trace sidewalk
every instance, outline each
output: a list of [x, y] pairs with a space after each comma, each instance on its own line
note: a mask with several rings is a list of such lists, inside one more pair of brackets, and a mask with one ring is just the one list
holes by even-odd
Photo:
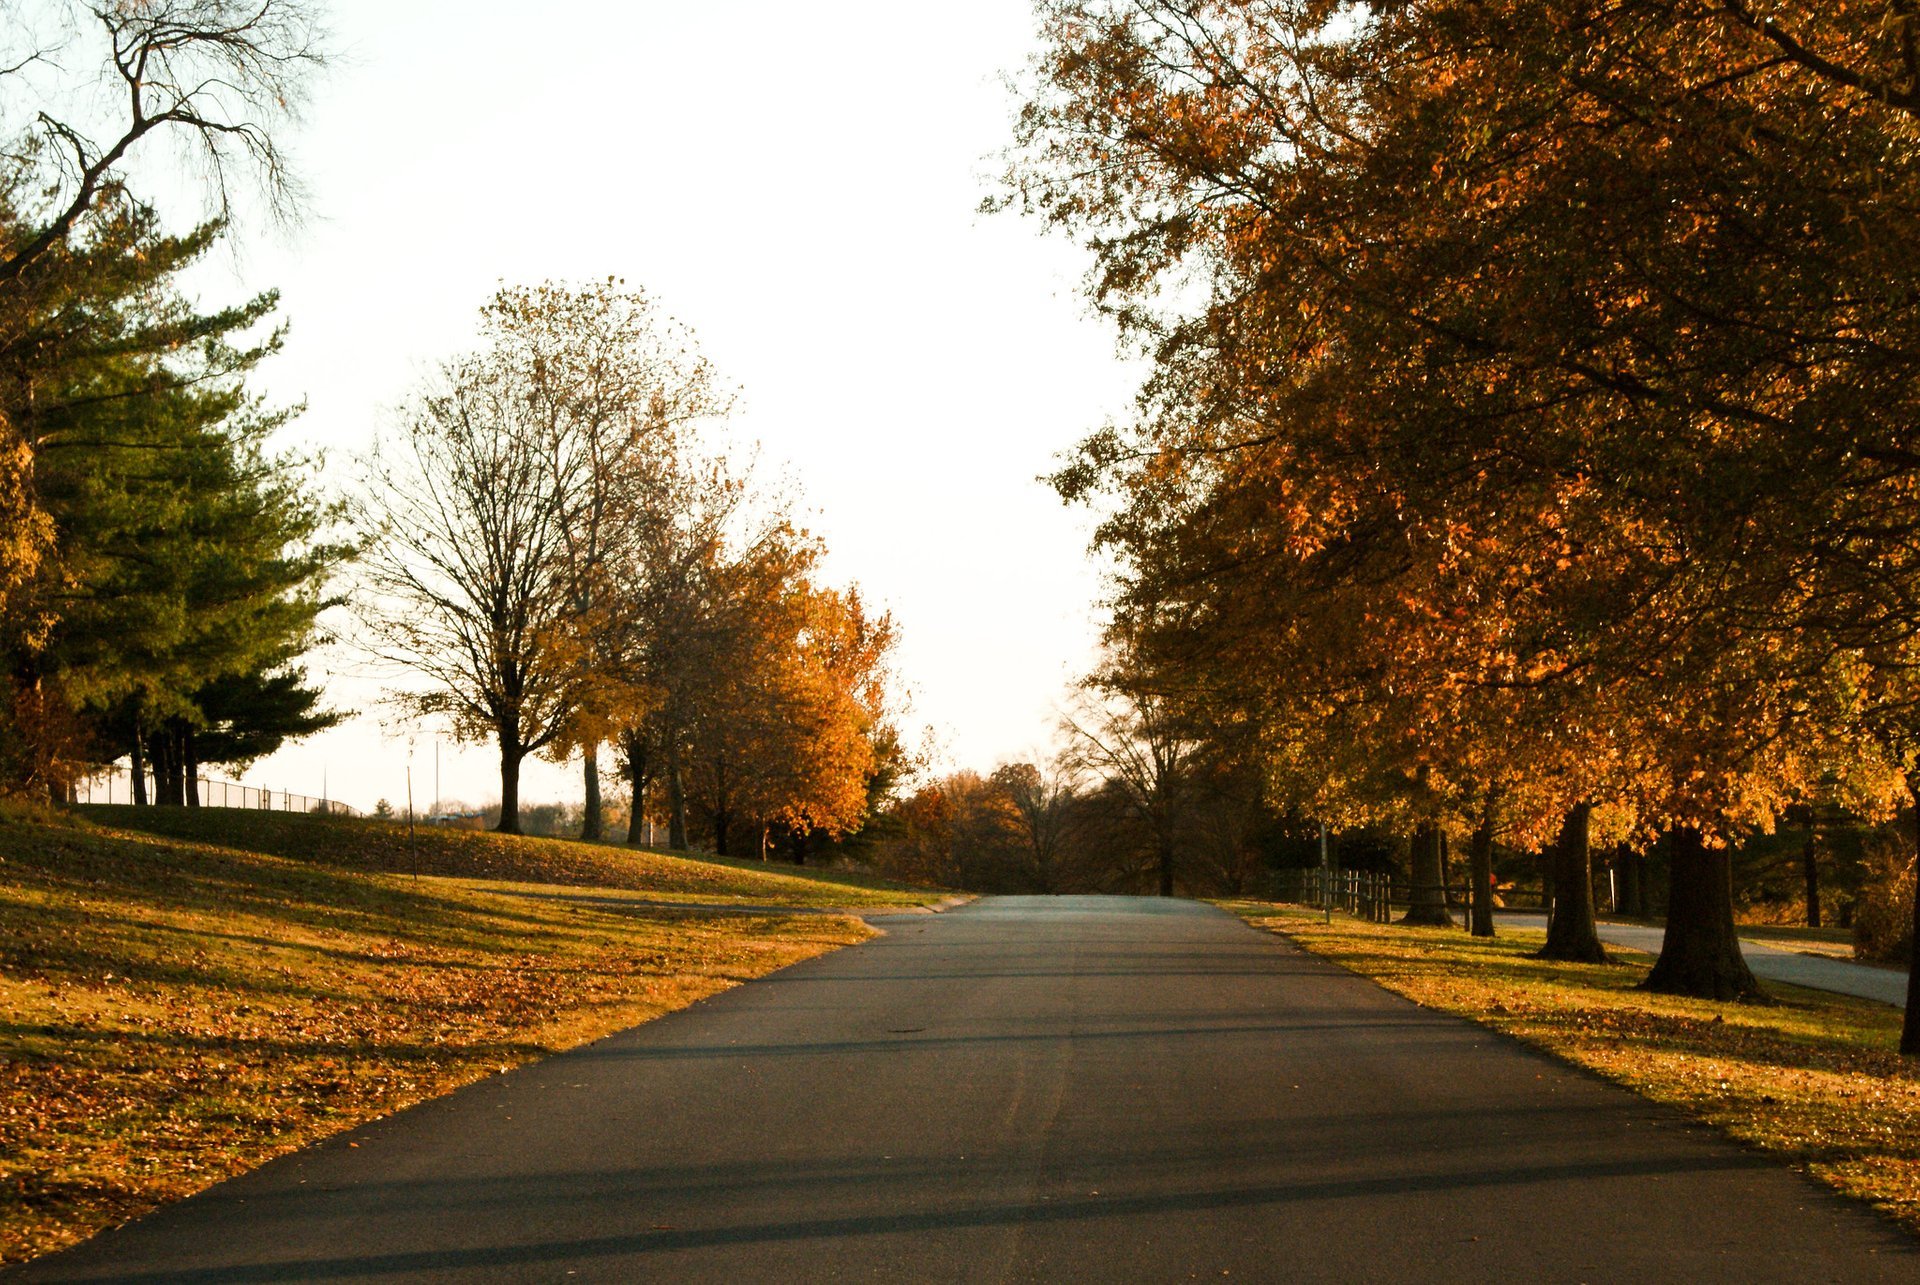
[[[1788, 951], [1744, 941], [1741, 949], [1754, 975], [1764, 981], [1775, 981], [1875, 1000], [1904, 1008], [1908, 978], [1902, 972], [1849, 962], [1845, 960]], [[1597, 928], [1604, 942], [1658, 955], [1665, 929], [1635, 924], [1600, 921]], [[1546, 930], [1546, 915], [1536, 912], [1498, 913], [1496, 926]]]

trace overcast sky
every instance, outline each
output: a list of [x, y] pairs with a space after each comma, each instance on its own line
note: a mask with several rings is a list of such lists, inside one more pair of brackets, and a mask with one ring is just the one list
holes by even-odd
[[[1116, 358], [1111, 331], [1080, 302], [1081, 253], [1016, 216], [975, 213], [993, 183], [1016, 103], [1000, 78], [1022, 66], [1035, 38], [1027, 0], [975, 0], [963, 5], [735, 0], [481, 4], [332, 0], [334, 44], [344, 55], [319, 83], [294, 147], [312, 210], [292, 233], [245, 229], [240, 258], [223, 266], [249, 288], [280, 287], [292, 337], [260, 382], [273, 397], [309, 403], [292, 436], [344, 459], [365, 448], [381, 417], [430, 363], [470, 342], [476, 309], [499, 283], [623, 276], [696, 331], [704, 351], [745, 394], [733, 433], [793, 480], [830, 552], [829, 573], [893, 611], [902, 634], [897, 667], [914, 695], [909, 734], [930, 725], [949, 764], [985, 768], [1048, 743], [1056, 701], [1090, 656], [1100, 584], [1085, 555], [1089, 523], [1036, 480], [1080, 435], [1126, 407], [1137, 374]], [[321, 660], [335, 703], [365, 715], [255, 766], [244, 780], [368, 805], [403, 798], [410, 739], [417, 802], [431, 798], [435, 742], [441, 741], [442, 796], [476, 803], [497, 797], [497, 762], [485, 748], [456, 751], [440, 728], [392, 726], [373, 707], [380, 690], [341, 655]], [[524, 799], [578, 798], [577, 773], [530, 764]]]

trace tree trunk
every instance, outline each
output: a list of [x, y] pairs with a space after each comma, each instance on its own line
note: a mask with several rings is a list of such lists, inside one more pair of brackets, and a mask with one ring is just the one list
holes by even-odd
[[731, 855], [728, 845], [728, 834], [731, 817], [731, 809], [729, 805], [730, 789], [727, 760], [724, 754], [714, 761], [714, 805], [712, 820], [716, 854], [723, 856]]
[[1916, 841], [1916, 879], [1913, 903], [1913, 921], [1915, 932], [1912, 942], [1906, 1002], [1900, 1046], [1901, 1055], [1920, 1056], [1920, 785], [1910, 776], [1908, 781], [1910, 798], [1914, 805]]
[[803, 866], [807, 864], [808, 851], [810, 843], [810, 832], [802, 832], [797, 829], [792, 832], [792, 838], [795, 864]]
[[1810, 821], [1805, 832], [1802, 854], [1805, 889], [1806, 923], [1809, 928], [1818, 928], [1822, 926], [1818, 864], [1817, 859], [1817, 829]]
[[1764, 993], [1743, 959], [1734, 925], [1730, 853], [1726, 848], [1707, 849], [1699, 832], [1688, 826], [1671, 831], [1670, 889], [1666, 924], [1661, 953], [1642, 987], [1651, 991], [1722, 1000], [1761, 998]]
[[627, 839], [629, 846], [643, 843], [646, 837], [645, 818], [647, 789], [650, 782], [650, 775], [643, 741], [638, 736], [629, 738], [627, 748], [630, 787], [632, 796]]
[[1434, 822], [1421, 822], [1412, 836], [1409, 866], [1410, 881], [1408, 910], [1399, 922], [1406, 925], [1452, 927], [1453, 923], [1445, 902], [1445, 870], [1440, 828]]
[[1616, 855], [1616, 867], [1619, 873], [1621, 906], [1623, 913], [1635, 917], [1645, 917], [1647, 911], [1643, 874], [1644, 856], [1623, 845]]
[[132, 742], [130, 756], [130, 799], [135, 806], [146, 806], [150, 804], [146, 779], [146, 768], [141, 735], [136, 729]]
[[1492, 860], [1493, 832], [1491, 819], [1483, 819], [1470, 837], [1469, 856], [1469, 875], [1471, 882], [1471, 934], [1477, 937], [1492, 937], [1496, 934], [1493, 921], [1494, 877]]
[[501, 812], [496, 831], [505, 834], [520, 834], [519, 799], [520, 776], [524, 755], [517, 738], [503, 733], [499, 737], [501, 772]]
[[174, 794], [174, 774], [172, 766], [172, 750], [168, 728], [164, 724], [153, 733], [151, 742], [154, 782], [155, 804], [159, 806], [172, 806], [176, 801]]
[[1555, 895], [1545, 944], [1535, 957], [1550, 960], [1595, 963], [1607, 963], [1607, 955], [1596, 933], [1590, 841], [1591, 805], [1583, 802], [1570, 810], [1563, 821], [1562, 830], [1552, 850]]
[[604, 827], [600, 777], [597, 756], [597, 746], [584, 750], [583, 757], [584, 786], [585, 792], [582, 829], [580, 837], [583, 841], [598, 843], [604, 839]]
[[180, 754], [183, 800], [186, 806], [198, 808], [202, 804], [197, 780], [199, 767], [193, 728], [183, 722], [179, 731]]
[[687, 803], [677, 734], [668, 738], [666, 745], [666, 777], [669, 799], [669, 849], [676, 851], [687, 851], [688, 844]]
[[1171, 898], [1174, 894], [1174, 844], [1171, 836], [1161, 836], [1158, 845], [1158, 896]]

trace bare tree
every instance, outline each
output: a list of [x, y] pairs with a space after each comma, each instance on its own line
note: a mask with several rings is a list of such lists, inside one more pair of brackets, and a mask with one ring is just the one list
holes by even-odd
[[576, 707], [582, 672], [573, 596], [564, 572], [571, 497], [559, 490], [543, 436], [527, 418], [535, 408], [511, 367], [482, 354], [446, 363], [436, 380], [404, 410], [397, 430], [377, 445], [369, 461], [361, 517], [370, 538], [364, 615], [375, 654], [425, 680], [424, 687], [398, 692], [393, 701], [412, 715], [447, 718], [458, 737], [496, 740], [501, 764], [501, 832], [519, 832], [519, 778], [523, 760], [564, 734]]
[[1073, 768], [1060, 761], [1044, 766], [1023, 762], [1002, 765], [993, 772], [990, 781], [1002, 791], [1011, 804], [1037, 891], [1051, 894], [1061, 890], [1074, 827], [1078, 785]]
[[1065, 761], [1077, 769], [1101, 777], [1123, 798], [1135, 821], [1144, 826], [1152, 841], [1160, 896], [1173, 896], [1178, 839], [1188, 816], [1190, 765], [1199, 744], [1188, 736], [1182, 720], [1163, 695], [1113, 679], [1087, 683], [1078, 706], [1063, 717], [1063, 729], [1069, 738]]
[[[277, 216], [295, 208], [299, 194], [276, 131], [297, 118], [307, 78], [326, 61], [316, 9], [308, 0], [91, 0], [90, 4], [16, 2], [0, 3], [0, 90], [5, 113], [4, 178], [9, 188], [44, 192], [49, 212], [36, 228], [16, 242], [0, 243], [0, 286], [10, 282], [64, 239], [100, 200], [124, 189], [123, 165], [146, 140], [165, 137], [182, 147], [201, 172], [216, 220], [231, 216], [232, 183], [241, 172], [253, 176]], [[105, 111], [88, 107], [99, 97], [85, 92], [97, 78], [108, 85]]]

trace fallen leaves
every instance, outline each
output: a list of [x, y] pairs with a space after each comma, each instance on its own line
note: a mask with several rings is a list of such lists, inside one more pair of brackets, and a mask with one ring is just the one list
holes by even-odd
[[1723, 1004], [1638, 991], [1649, 960], [1620, 950], [1613, 965], [1572, 965], [1531, 959], [1542, 934], [1510, 933], [1492, 940], [1470, 938], [1457, 931], [1414, 929], [1342, 919], [1324, 925], [1316, 915], [1241, 902], [1228, 908], [1427, 1007], [1466, 1016], [1597, 1072], [1656, 1101], [1676, 1106], [1749, 1144], [1774, 1152], [1845, 1193], [1871, 1202], [1920, 1233], [1920, 1070], [1897, 1054], [1900, 1013], [1884, 1004], [1784, 986], [1772, 987], [1776, 1002], [1764, 1005]]
[[[13, 825], [0, 834], [0, 1260], [17, 1261], [51, 1250], [330, 1134], [529, 1060], [600, 1036], [869, 933], [858, 921], [835, 917], [700, 915], [696, 904], [665, 911], [642, 902], [578, 905], [525, 894], [554, 890], [391, 875], [130, 834]], [[657, 857], [672, 877], [716, 895], [766, 894], [748, 875], [720, 866], [712, 876], [671, 871], [703, 864]], [[515, 860], [524, 877], [547, 848], [571, 876], [576, 845], [518, 839]], [[813, 880], [808, 896], [857, 901], [865, 890]], [[642, 888], [653, 901], [675, 896], [674, 889]], [[307, 827], [325, 843], [335, 840], [332, 827]], [[460, 834], [448, 843], [483, 842], [489, 836]]]

